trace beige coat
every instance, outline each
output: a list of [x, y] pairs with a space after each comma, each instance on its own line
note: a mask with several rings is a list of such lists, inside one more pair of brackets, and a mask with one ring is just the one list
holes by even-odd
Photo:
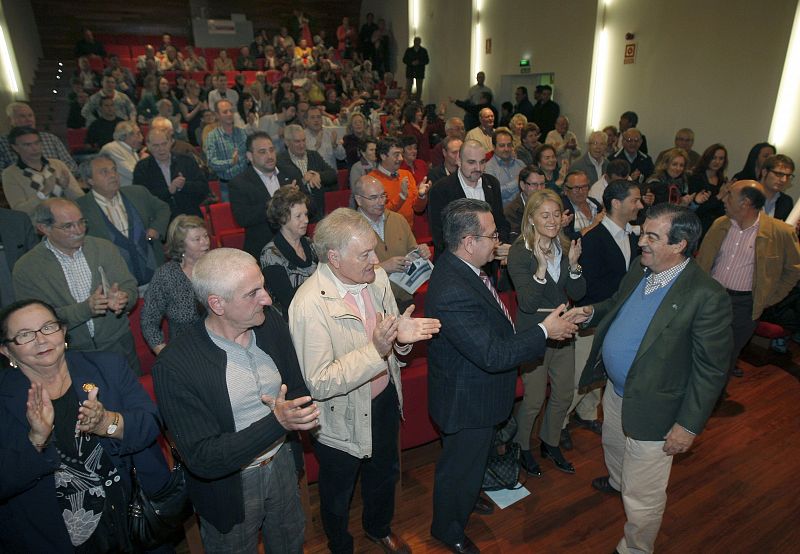
[[[305, 281], [297, 291], [289, 309], [289, 322], [291, 334], [303, 375], [309, 390], [320, 409], [320, 425], [316, 437], [321, 443], [359, 458], [372, 455], [370, 381], [387, 368], [387, 360], [381, 357], [366, 334], [361, 317], [352, 310], [339, 295], [332, 273], [327, 263], [320, 263], [315, 273]], [[376, 280], [368, 286], [376, 312], [398, 316], [396, 304], [384, 269], [376, 268]], [[397, 390], [400, 406], [402, 410], [402, 394], [399, 363], [393, 351], [387, 359], [390, 377]]]
[[[758, 233], [755, 240], [755, 259], [752, 292], [753, 296], [753, 306], [752, 319], [757, 321], [764, 309], [782, 300], [797, 283], [800, 276], [800, 250], [797, 237], [793, 228], [787, 224], [771, 217], [762, 212], [760, 216]], [[726, 215], [715, 221], [704, 238], [696, 259], [699, 266], [710, 274], [723, 242], [731, 226], [731, 221]]]

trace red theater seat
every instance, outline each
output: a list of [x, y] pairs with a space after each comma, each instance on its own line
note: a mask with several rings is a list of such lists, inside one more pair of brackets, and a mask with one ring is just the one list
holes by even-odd
[[400, 437], [401, 449], [408, 449], [428, 443], [438, 439], [438, 433], [428, 415], [427, 360], [419, 357], [401, 371], [404, 403], [403, 410], [405, 420], [401, 422]]
[[324, 202], [325, 206], [325, 213], [326, 215], [338, 208], [343, 207], [349, 207], [351, 192], [348, 188], [344, 190], [341, 190], [325, 192]]

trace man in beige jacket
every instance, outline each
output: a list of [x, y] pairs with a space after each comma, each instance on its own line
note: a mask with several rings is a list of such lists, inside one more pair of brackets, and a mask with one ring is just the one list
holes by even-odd
[[439, 320], [409, 317], [414, 306], [399, 315], [386, 272], [380, 267], [375, 251], [377, 237], [366, 219], [354, 210], [339, 208], [323, 219], [316, 227], [314, 240], [320, 262], [316, 272], [299, 288], [289, 308], [290, 331], [308, 389], [320, 408], [320, 428], [312, 438], [320, 465], [319, 484], [321, 517], [331, 552], [353, 552], [353, 539], [348, 530], [350, 500], [360, 472], [364, 508], [363, 523], [367, 537], [387, 552], [410, 552], [408, 545], [391, 530], [398, 473], [398, 437], [402, 400], [400, 365], [395, 354], [408, 354], [412, 343], [429, 338], [439, 330]]

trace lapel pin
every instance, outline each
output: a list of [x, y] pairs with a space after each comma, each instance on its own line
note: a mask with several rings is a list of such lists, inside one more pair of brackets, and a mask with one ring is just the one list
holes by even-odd
[[677, 304], [672, 304], [672, 308], [675, 310], [679, 309], [678, 308]]
[[92, 391], [93, 390], [98, 387], [95, 384], [90, 382], [91, 383], [84, 383], [82, 386], [82, 390], [87, 393]]

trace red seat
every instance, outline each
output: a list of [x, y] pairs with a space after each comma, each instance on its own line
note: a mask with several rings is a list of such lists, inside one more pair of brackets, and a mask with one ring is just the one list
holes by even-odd
[[338, 208], [343, 207], [349, 207], [350, 203], [351, 191], [348, 189], [345, 190], [341, 190], [325, 192], [324, 202], [325, 206], [325, 213], [326, 215]]
[[282, 76], [282, 72], [278, 70], [267, 70], [265, 76], [266, 80], [269, 84], [274, 86], [281, 80]]
[[342, 190], [349, 189], [349, 169], [338, 169], [337, 172], [337, 177], [338, 187], [340, 191]]
[[68, 128], [66, 132], [67, 143], [70, 150], [73, 154], [83, 149], [86, 143], [87, 128], [72, 129]]
[[404, 403], [404, 419], [401, 423], [400, 436], [401, 450], [422, 445], [438, 439], [438, 433], [428, 415], [428, 395], [427, 360], [423, 358], [417, 358], [409, 365], [405, 367], [401, 373]]
[[108, 55], [114, 54], [121, 58], [132, 58], [131, 53], [129, 45], [125, 44], [108, 44], [104, 46]]
[[245, 85], [249, 85], [255, 82], [256, 81], [256, 77], [257, 71], [242, 71], [241, 73], [244, 75], [245, 79]]
[[166, 71], [163, 73], [163, 77], [167, 79], [171, 86], [175, 86], [177, 73], [176, 71]]
[[308, 431], [300, 431], [300, 435], [303, 448], [305, 470], [307, 480], [309, 484], [319, 481], [319, 463], [313, 449]]
[[[242, 245], [244, 229], [238, 225], [233, 216], [229, 202], [225, 203], [217, 203], [209, 205], [209, 212], [214, 234], [219, 240], [218, 244], [222, 245], [222, 239], [223, 235], [234, 234], [238, 232], [242, 234]], [[235, 238], [230, 239], [235, 242]]]
[[218, 240], [221, 247], [243, 249], [245, 238], [245, 231], [243, 230], [230, 230], [221, 232], [218, 237]]
[[428, 244], [432, 244], [432, 236], [427, 215], [427, 214], [415, 214], [414, 215], [412, 230], [418, 244], [424, 243]]
[[754, 334], [760, 337], [768, 338], [769, 340], [787, 337], [790, 333], [788, 332], [780, 325], [763, 321], [758, 321]]
[[146, 54], [146, 48], [144, 43], [134, 43], [130, 45], [131, 58], [137, 58], [138, 56], [142, 56]]
[[215, 196], [218, 200], [221, 199], [221, 186], [219, 181], [217, 180], [212, 180], [214, 181], [209, 181], [209, 188], [210, 190]]
[[104, 59], [98, 56], [92, 55], [89, 58], [89, 64], [92, 70], [98, 73], [102, 74], [104, 70]]
[[235, 77], [240, 73], [237, 71], [225, 71], [224, 74], [225, 74], [228, 87], [231, 88], [234, 86], [235, 82]]
[[512, 290], [510, 291], [504, 291], [499, 293], [500, 298], [506, 306], [513, 320], [516, 322], [517, 307], [516, 292]]
[[149, 375], [155, 360], [155, 355], [145, 340], [142, 333], [140, 317], [144, 302], [143, 298], [139, 298], [134, 308], [129, 315], [130, 328], [133, 335], [137, 355], [139, 359], [142, 373], [144, 375]]

